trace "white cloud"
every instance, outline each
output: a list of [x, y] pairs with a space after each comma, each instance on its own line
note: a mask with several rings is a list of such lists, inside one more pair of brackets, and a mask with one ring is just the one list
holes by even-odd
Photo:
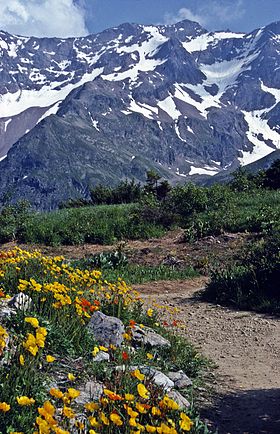
[[57, 37], [80, 36], [85, 35], [89, 33], [86, 27], [84, 13], [84, 9], [73, 0], [0, 0], [0, 29], [5, 30], [11, 33], [28, 36], [49, 37], [57, 36]]
[[210, 17], [211, 18], [217, 17], [221, 23], [225, 23], [233, 21], [242, 18], [246, 12], [244, 5], [244, 0], [238, 0], [236, 1], [225, 2], [223, 1], [214, 1], [209, 4], [208, 9]]
[[180, 9], [177, 14], [171, 14], [169, 13], [165, 14], [165, 24], [171, 24], [187, 19], [198, 22], [203, 26], [207, 26], [206, 25], [214, 27], [222, 24], [226, 24], [239, 19], [243, 17], [246, 12], [244, 4], [244, 0], [209, 0], [206, 4], [202, 5], [201, 2], [195, 9], [185, 8]]
[[207, 22], [206, 21], [203, 16], [195, 13], [190, 10], [191, 9], [185, 8], [181, 8], [176, 15], [175, 15], [168, 13], [165, 14], [165, 23], [168, 24], [173, 24], [181, 21], [186, 19], [197, 22], [202, 25]]

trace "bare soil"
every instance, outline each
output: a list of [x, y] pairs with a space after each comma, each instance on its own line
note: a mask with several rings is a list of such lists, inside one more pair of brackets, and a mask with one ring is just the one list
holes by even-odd
[[183, 333], [189, 338], [202, 353], [216, 363], [215, 379], [212, 383], [214, 390], [213, 400], [202, 402], [202, 417], [214, 428], [218, 428], [219, 434], [280, 434], [280, 321], [275, 318], [251, 312], [233, 310], [220, 306], [202, 302], [199, 295], [207, 279], [203, 278], [190, 280], [184, 281], [157, 282], [135, 286], [145, 299], [156, 299], [158, 303], [179, 308], [176, 318], [184, 324]]

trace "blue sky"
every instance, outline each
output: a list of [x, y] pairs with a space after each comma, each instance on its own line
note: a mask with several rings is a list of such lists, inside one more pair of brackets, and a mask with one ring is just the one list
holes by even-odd
[[280, 19], [280, 0], [0, 0], [0, 29], [23, 35], [46, 36], [78, 36], [98, 32], [110, 27], [118, 25], [124, 22], [131, 22], [148, 24], [171, 23], [185, 19], [190, 19], [200, 22], [205, 28], [212, 30], [229, 29], [235, 31], [249, 32], [254, 29]]

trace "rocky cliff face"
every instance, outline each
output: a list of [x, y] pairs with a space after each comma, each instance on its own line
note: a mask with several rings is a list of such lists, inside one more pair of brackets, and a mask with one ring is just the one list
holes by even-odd
[[280, 147], [280, 23], [275, 23], [248, 34], [225, 32], [210, 33], [192, 21], [185, 21], [169, 26], [148, 26], [125, 24], [88, 37], [63, 39], [18, 37], [0, 31], [0, 161], [0, 193], [8, 193], [12, 199], [26, 198], [39, 208], [51, 209], [71, 197], [87, 197], [90, 186], [99, 183], [113, 184], [126, 177], [144, 181], [146, 169], [154, 168], [171, 181], [196, 179], [203, 175], [214, 175], [225, 170], [256, 161]]

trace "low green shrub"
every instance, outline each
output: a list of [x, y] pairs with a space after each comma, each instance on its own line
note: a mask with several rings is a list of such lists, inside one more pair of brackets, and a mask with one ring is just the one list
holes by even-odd
[[280, 314], [280, 292], [279, 288], [280, 274], [280, 233], [278, 228], [272, 230], [252, 246], [246, 248], [242, 256], [236, 264], [231, 264], [227, 268], [215, 270], [212, 273], [210, 282], [207, 286], [203, 296], [208, 300], [241, 308], [272, 312]]
[[62, 244], [71, 245], [87, 243], [106, 244], [112, 244], [119, 240], [128, 239], [143, 239], [161, 236], [164, 232], [163, 228], [150, 222], [141, 221], [135, 222], [132, 215], [134, 209], [134, 205], [104, 205], [102, 206], [65, 209], [49, 213], [39, 213], [31, 215], [27, 221], [24, 228], [20, 233], [18, 237], [19, 241], [26, 243], [41, 243], [49, 245], [58, 245]]

